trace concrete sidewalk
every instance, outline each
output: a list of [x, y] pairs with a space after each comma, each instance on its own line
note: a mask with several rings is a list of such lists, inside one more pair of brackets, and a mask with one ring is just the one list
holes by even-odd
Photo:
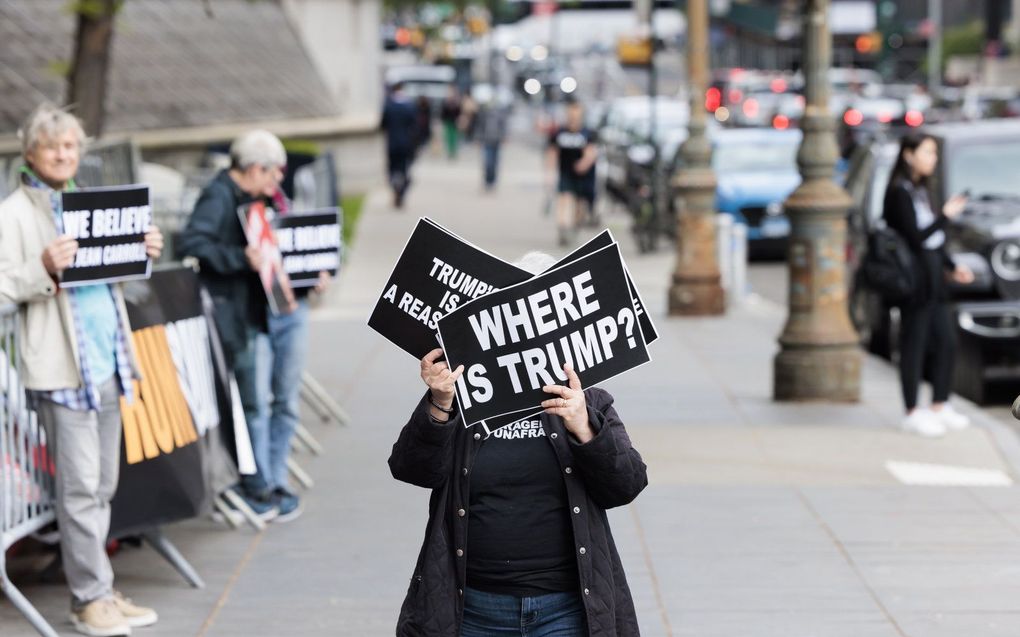
[[[1019, 454], [1013, 434], [961, 401], [978, 426], [933, 442], [898, 432], [900, 401], [895, 371], [880, 360], [864, 361], [863, 400], [856, 405], [778, 404], [771, 401], [771, 364], [786, 311], [754, 297], [719, 319], [667, 319], [663, 314], [673, 255], [637, 256], [627, 231], [627, 218], [607, 219], [623, 247], [633, 276], [663, 337], [652, 347], [653, 363], [605, 383], [649, 468], [651, 484], [633, 505], [610, 512], [613, 528], [636, 600], [643, 635], [706, 637], [1015, 637], [1020, 634], [1020, 496], [1011, 481]], [[262, 533], [229, 532], [205, 519], [174, 525], [166, 531], [207, 580], [206, 590], [191, 590], [149, 549], [127, 551], [115, 559], [119, 587], [141, 602], [159, 607], [161, 623], [136, 635], [287, 635], [373, 637], [391, 634], [425, 526], [428, 493], [392, 480], [385, 462], [392, 443], [422, 391], [416, 362], [367, 328], [364, 323], [418, 215], [428, 215], [487, 250], [510, 260], [533, 248], [559, 254], [552, 218], [543, 216], [539, 153], [517, 145], [505, 149], [503, 178], [496, 194], [481, 193], [481, 158], [469, 147], [456, 163], [429, 156], [416, 168], [407, 211], [392, 211], [383, 191], [370, 197], [344, 277], [313, 316], [310, 370], [352, 414], [350, 428], [309, 425], [327, 450], [322, 457], [297, 456], [318, 483], [306, 496], [306, 515]], [[63, 587], [34, 584], [26, 574], [24, 592], [67, 633]], [[0, 634], [20, 637], [34, 634], [5, 601], [0, 604]]]

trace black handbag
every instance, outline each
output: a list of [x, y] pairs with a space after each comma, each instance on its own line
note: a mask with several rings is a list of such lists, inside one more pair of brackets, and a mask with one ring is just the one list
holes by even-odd
[[868, 248], [860, 268], [860, 273], [863, 283], [878, 294], [889, 305], [899, 305], [911, 300], [918, 282], [918, 277], [912, 253], [903, 237], [895, 230], [885, 227], [877, 227], [870, 232], [868, 238]]

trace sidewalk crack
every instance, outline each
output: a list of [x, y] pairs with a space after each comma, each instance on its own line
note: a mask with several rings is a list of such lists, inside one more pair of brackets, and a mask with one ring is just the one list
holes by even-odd
[[865, 577], [845, 546], [800, 488], [793, 488], [803, 505], [815, 519], [820, 528], [824, 531], [866, 590], [868, 594], [887, 620], [901, 637], [909, 637], [898, 623], [895, 618]]

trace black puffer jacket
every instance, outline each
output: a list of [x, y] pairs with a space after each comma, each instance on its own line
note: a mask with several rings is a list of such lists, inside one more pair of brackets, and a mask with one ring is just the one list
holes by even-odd
[[231, 178], [228, 170], [222, 170], [203, 190], [183, 231], [177, 240], [177, 257], [192, 256], [198, 258], [200, 265], [199, 278], [211, 295], [215, 305], [215, 320], [229, 365], [233, 367], [235, 358], [246, 346], [248, 327], [264, 332], [267, 328], [267, 301], [258, 274], [252, 270], [245, 255], [245, 249], [248, 243], [238, 212], [238, 207], [253, 201], [252, 197], [243, 192]]
[[[561, 465], [569, 499], [581, 591], [591, 637], [631, 637], [639, 635], [638, 623], [626, 578], [607, 520], [606, 509], [630, 503], [647, 484], [646, 468], [612, 405], [612, 396], [600, 389], [585, 390], [589, 420], [597, 435], [583, 446], [568, 434], [560, 417], [543, 414], [540, 419]], [[460, 631], [467, 560], [456, 555], [457, 549], [465, 549], [469, 510], [469, 484], [473, 463], [485, 435], [479, 427], [465, 428], [458, 415], [440, 425], [430, 418], [427, 401], [423, 398], [402, 430], [388, 461], [394, 478], [432, 490], [426, 534], [396, 628], [397, 637], [457, 637]]]

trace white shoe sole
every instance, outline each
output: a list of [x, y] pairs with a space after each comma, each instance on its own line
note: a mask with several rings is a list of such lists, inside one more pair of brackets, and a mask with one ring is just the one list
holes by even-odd
[[77, 616], [73, 612], [70, 616], [71, 622], [78, 633], [94, 637], [108, 637], [131, 636], [131, 628], [128, 624], [121, 627], [114, 627], [103, 629], [90, 626], [79, 620]]
[[158, 615], [154, 610], [152, 612], [134, 617], [124, 616], [130, 627], [137, 628], [152, 626], [158, 622]]
[[906, 426], [902, 428], [906, 432], [926, 438], [940, 438], [946, 436], [946, 429], [933, 431], [931, 430], [922, 430], [914, 427]]

